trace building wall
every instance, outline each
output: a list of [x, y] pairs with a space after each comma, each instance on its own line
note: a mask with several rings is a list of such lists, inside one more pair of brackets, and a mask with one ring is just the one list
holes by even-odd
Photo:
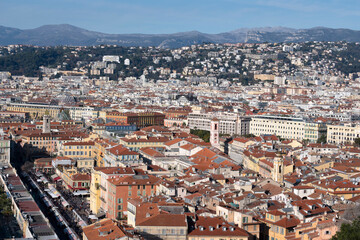
[[187, 227], [178, 227], [148, 226], [137, 226], [137, 228], [145, 238], [146, 239], [160, 239], [158, 238], [165, 240], [185, 240], [188, 238], [186, 237], [187, 231]]
[[0, 137], [0, 165], [8, 165], [10, 162], [10, 140], [3, 138], [1, 139]]
[[94, 152], [93, 154], [94, 149], [94, 145], [90, 145], [80, 144], [78, 145], [67, 145], [63, 146], [62, 152], [64, 156], [72, 158], [93, 158], [94, 156]]
[[219, 126], [219, 132], [222, 134], [228, 134], [233, 135], [235, 134], [240, 135], [244, 135], [249, 133], [250, 125], [250, 118], [244, 117], [240, 117], [236, 114], [226, 114], [204, 113], [190, 113], [188, 116], [188, 126], [192, 129], [197, 129], [209, 131], [211, 130], [211, 121], [214, 117], [218, 118], [220, 123]]
[[250, 134], [253, 134], [257, 136], [269, 134], [274, 135], [280, 136], [281, 138], [290, 139], [295, 139], [302, 140], [304, 137], [304, 126], [305, 122], [301, 119], [290, 118], [271, 116], [257, 116], [252, 118], [250, 125]]
[[248, 240], [248, 237], [232, 236], [210, 236], [207, 235], [203, 236], [189, 236], [188, 239], [191, 240]]
[[90, 195], [90, 210], [95, 214], [97, 214], [99, 212], [100, 208], [100, 181], [101, 175], [100, 177], [100, 172], [93, 169], [91, 173]]
[[156, 192], [156, 185], [150, 184], [152, 185], [132, 185], [131, 183], [124, 185], [117, 186], [112, 183], [108, 184], [109, 191], [107, 207], [107, 217], [115, 219], [123, 218], [127, 213], [127, 200], [133, 198], [141, 196], [154, 196]]
[[347, 143], [352, 144], [354, 143], [354, 139], [359, 138], [360, 134], [360, 126], [348, 126], [334, 125], [330, 125], [328, 126], [327, 127], [327, 141], [328, 143], [337, 144], [342, 144]]
[[70, 113], [70, 117], [74, 120], [78, 120], [79, 121], [83, 119], [88, 119], [92, 117], [94, 108], [88, 107], [69, 107], [57, 105], [48, 105], [24, 103], [11, 103], [7, 105], [7, 111], [22, 112], [29, 113], [30, 117], [33, 118], [41, 118], [45, 115], [48, 115], [55, 119], [57, 118], [59, 114], [62, 109], [68, 109]]
[[273, 134], [285, 139], [309, 140], [311, 142], [316, 142], [321, 135], [326, 135], [326, 125], [323, 123], [314, 123], [306, 122], [300, 118], [296, 118], [273, 116], [256, 116], [252, 118], [250, 125], [250, 134], [253, 134], [257, 136], [270, 134], [273, 135]]

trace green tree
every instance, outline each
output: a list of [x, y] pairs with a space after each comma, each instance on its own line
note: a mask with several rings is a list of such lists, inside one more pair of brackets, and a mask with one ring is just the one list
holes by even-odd
[[360, 138], [355, 138], [354, 141], [354, 146], [355, 146], [359, 147], [360, 145]]
[[193, 129], [192, 130], [191, 128], [190, 133], [196, 135], [202, 139], [206, 142], [209, 142], [210, 140], [210, 132], [205, 130]]
[[242, 135], [242, 137], [249, 138], [257, 137], [253, 134], [244, 134], [246, 135]]
[[326, 135], [322, 135], [318, 138], [317, 143], [326, 143], [327, 142], [327, 138]]
[[0, 187], [0, 214], [5, 215], [3, 216], [8, 217], [12, 215], [12, 205], [11, 201], [7, 196], [5, 192], [3, 187], [1, 185]]
[[341, 226], [340, 231], [339, 231], [330, 239], [335, 240], [356, 240], [360, 239], [360, 218], [358, 218], [351, 223], [343, 223]]

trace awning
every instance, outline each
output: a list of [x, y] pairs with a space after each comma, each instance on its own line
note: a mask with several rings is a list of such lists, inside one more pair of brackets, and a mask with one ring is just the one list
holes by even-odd
[[99, 218], [105, 217], [106, 213], [101, 211], [100, 213], [99, 211], [99, 213], [95, 215], [98, 219]]
[[78, 190], [80, 191], [73, 192], [74, 197], [75, 196], [78, 196], [83, 195], [81, 196], [85, 195], [89, 195], [90, 194], [89, 191], [85, 190]]
[[97, 220], [98, 218], [94, 215], [89, 215], [88, 219], [89, 218], [90, 219]]
[[77, 223], [82, 227], [86, 227], [88, 225], [82, 220]]
[[55, 180], [56, 177], [57, 179], [58, 175], [57, 174], [53, 174], [52, 176], [51, 174], [51, 179]]
[[56, 177], [52, 180], [57, 181], [62, 180], [61, 177], [57, 176], [59, 177]]
[[65, 200], [63, 200], [62, 203], [63, 206], [65, 207], [69, 206], [69, 203]]

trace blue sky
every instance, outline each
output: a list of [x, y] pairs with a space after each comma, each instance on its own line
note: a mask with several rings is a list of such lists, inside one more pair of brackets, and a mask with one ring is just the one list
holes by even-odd
[[307, 28], [321, 26], [339, 28], [348, 28], [360, 30], [360, 0], [354, 0], [223, 0], [96, 0], [0, 0], [0, 25], [25, 29], [38, 27], [47, 24], [59, 24], [66, 23], [91, 30], [109, 33], [170, 33], [196, 30], [208, 33], [216, 33], [234, 30], [239, 28], [250, 27], [282, 26], [296, 28]]

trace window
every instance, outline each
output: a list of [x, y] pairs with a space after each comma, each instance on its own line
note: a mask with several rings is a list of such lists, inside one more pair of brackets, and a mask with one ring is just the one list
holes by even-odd
[[329, 231], [325, 231], [326, 236], [327, 235], [330, 235], [332, 233]]
[[123, 199], [122, 198], [118, 198], [118, 204], [122, 204], [123, 203]]
[[122, 210], [122, 205], [118, 205], [118, 210]]
[[245, 223], [248, 223], [248, 217], [243, 217], [243, 221], [241, 222]]

